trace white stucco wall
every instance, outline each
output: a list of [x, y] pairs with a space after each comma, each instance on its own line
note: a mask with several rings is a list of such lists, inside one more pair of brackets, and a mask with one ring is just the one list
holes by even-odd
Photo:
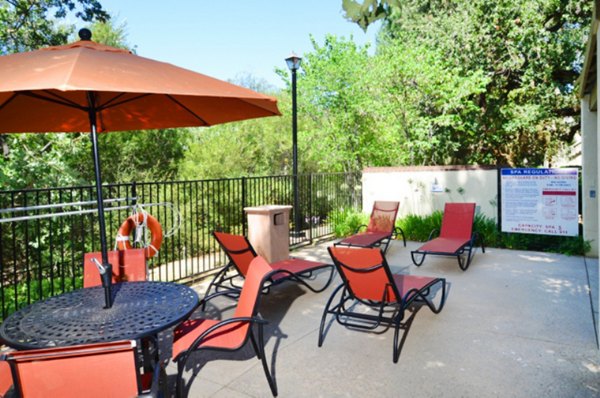
[[[478, 211], [491, 218], [497, 220], [498, 201], [497, 190], [497, 170], [472, 167], [432, 167], [367, 168], [363, 172], [363, 212], [370, 213], [374, 200], [383, 200], [400, 201], [399, 218], [409, 214], [428, 215], [437, 210], [443, 210], [445, 202], [476, 202]], [[435, 184], [443, 192], [431, 192]]]
[[[599, 222], [598, 203], [598, 160], [597, 151], [584, 150], [582, 154], [582, 210], [583, 236], [585, 240], [590, 241], [591, 250], [586, 254], [593, 257], [598, 257], [599, 250], [598, 229]], [[589, 95], [581, 100], [581, 122], [582, 142], [584, 148], [598, 148], [599, 143], [597, 137], [598, 113], [589, 109]]]
[[[597, 127], [600, 123], [597, 107], [598, 89], [597, 78], [598, 74], [597, 70], [600, 63], [600, 42], [597, 38], [599, 29], [599, 12], [600, 2], [595, 0], [592, 22], [587, 44], [583, 71], [579, 80], [581, 104], [581, 128], [583, 139], [582, 151], [584, 159], [583, 164], [583, 211], [584, 233], [588, 230], [590, 236], [584, 238], [594, 239], [592, 224], [595, 218], [596, 226], [595, 239], [600, 243], [600, 237], [598, 233], [598, 225], [600, 225], [600, 212], [598, 208], [598, 200], [596, 192], [595, 217], [593, 212], [592, 201], [586, 199], [592, 183], [596, 184], [595, 188], [598, 189], [598, 182], [600, 174], [600, 163], [597, 158], [600, 151], [600, 140], [598, 136]], [[598, 339], [600, 336], [600, 318], [597, 311], [600, 306], [600, 296], [597, 289], [600, 284], [600, 274], [591, 297], [596, 297], [595, 307], [593, 311], [597, 324], [596, 331]], [[598, 267], [598, 262], [590, 262], [591, 266]], [[590, 110], [590, 102], [594, 103], [594, 110]], [[595, 141], [591, 139], [590, 135], [594, 135]], [[590, 287], [594, 288], [593, 282]], [[595, 158], [594, 162], [590, 158]]]

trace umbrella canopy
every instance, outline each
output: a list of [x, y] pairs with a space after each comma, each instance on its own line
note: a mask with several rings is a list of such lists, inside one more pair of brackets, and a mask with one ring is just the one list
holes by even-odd
[[101, 184], [101, 175], [97, 141], [97, 133], [113, 131], [155, 129], [179, 127], [203, 126], [280, 114], [274, 98], [238, 86], [169, 64], [138, 56], [128, 51], [92, 42], [90, 30], [82, 29], [80, 33], [81, 40], [68, 45], [50, 47], [28, 52], [0, 56], [0, 133], [27, 132], [90, 132], [95, 170], [98, 212], [102, 258], [103, 284], [106, 290], [106, 306], [111, 307], [112, 297], [110, 291], [112, 268], [108, 261]]
[[13, 54], [0, 57], [0, 113], [0, 132], [88, 132], [90, 127], [88, 116], [88, 93], [93, 93], [98, 132], [153, 129], [176, 127], [207, 126], [234, 121], [267, 116], [279, 115], [275, 99], [238, 86], [169, 64], [137, 56], [128, 51], [95, 43], [91, 41], [82, 40], [68, 45], [51, 47], [35, 51]]

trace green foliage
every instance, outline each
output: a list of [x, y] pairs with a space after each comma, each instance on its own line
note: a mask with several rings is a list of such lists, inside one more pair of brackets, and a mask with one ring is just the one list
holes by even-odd
[[275, 131], [288, 131], [290, 126], [283, 126], [284, 118], [273, 117], [262, 120], [251, 120], [197, 129], [189, 137], [188, 149], [183, 160], [179, 165], [179, 176], [184, 179], [224, 178], [258, 175], [270, 175], [288, 173], [291, 169], [291, 134], [274, 134]]
[[88, 22], [98, 21], [105, 22], [109, 20], [110, 16], [102, 7], [98, 0], [2, 0], [0, 4], [0, 55], [36, 49], [43, 46], [65, 44], [67, 39], [74, 29], [74, 25], [66, 22], [73, 17]]
[[[162, 129], [164, 130], [132, 131], [104, 134], [99, 137], [99, 144], [104, 182], [161, 181], [177, 180], [179, 164], [183, 159], [188, 148], [188, 143], [191, 135], [188, 129]], [[83, 166], [78, 172], [92, 182], [93, 174], [93, 165], [91, 157], [91, 144], [89, 138], [85, 143], [89, 146], [89, 150], [79, 164]]]
[[474, 133], [476, 127], [474, 121], [480, 112], [475, 99], [484, 91], [489, 79], [482, 71], [472, 70], [462, 71], [447, 62], [443, 54], [437, 52], [426, 46], [399, 40], [391, 40], [381, 47], [373, 61], [373, 79], [370, 86], [376, 88], [378, 101], [378, 127], [379, 135], [387, 139], [383, 147], [387, 152], [389, 164], [406, 165], [452, 164], [465, 161], [460, 152], [465, 140]]
[[405, 135], [400, 164], [480, 164], [540, 165], [551, 160], [557, 153], [572, 141], [574, 134], [579, 131], [579, 103], [575, 91], [576, 80], [582, 65], [582, 51], [589, 28], [592, 2], [557, 0], [476, 0], [472, 1], [414, 0], [395, 2], [382, 0], [361, 2], [347, 1], [343, 5], [350, 17], [350, 11], [360, 14], [351, 18], [363, 26], [364, 22], [384, 18], [386, 22], [378, 43], [378, 52], [374, 58], [391, 70], [373, 68], [375, 79], [387, 83], [382, 93], [377, 89], [378, 106], [391, 108], [381, 113], [389, 120], [378, 129], [381, 135], [392, 129], [396, 136]]
[[347, 11], [350, 4], [362, 13], [373, 13], [379, 18], [385, 15], [386, 23], [379, 37], [375, 55], [347, 39], [327, 36], [323, 44], [313, 42], [314, 50], [305, 55], [298, 83], [301, 140], [314, 143], [302, 156], [323, 171], [356, 171], [368, 166], [459, 164], [482, 164], [539, 165], [550, 160], [569, 144], [579, 128], [579, 107], [574, 88], [589, 16], [589, 5], [574, 6], [568, 2], [530, 1], [435, 1], [409, 0], [399, 3], [386, 1], [343, 2]]
[[501, 233], [499, 236], [501, 243], [501, 247], [518, 250], [532, 250], [559, 253], [570, 255], [582, 255], [590, 249], [590, 244], [581, 237], [567, 237], [539, 235], [521, 234], [515, 234]]
[[[473, 230], [477, 232], [483, 238], [485, 246], [496, 247], [507, 247], [505, 242], [505, 238], [510, 238], [511, 234], [501, 234], [498, 229], [498, 226], [495, 220], [487, 217], [482, 214], [476, 214], [475, 216]], [[525, 250], [534, 250], [536, 249], [530, 248], [525, 248]]]
[[[3, 190], [68, 186], [83, 183], [84, 179], [78, 178], [78, 172], [73, 168], [77, 166], [69, 160], [80, 157], [85, 147], [81, 144], [81, 139], [89, 141], [88, 137], [75, 134], [70, 135], [64, 134], [13, 134], [9, 135], [0, 135], [3, 146], [3, 156], [0, 156], [0, 185]], [[89, 159], [91, 150], [85, 153]]]
[[369, 216], [351, 209], [344, 209], [340, 210], [335, 210], [331, 212], [328, 218], [333, 225], [334, 234], [338, 238], [345, 237], [354, 234], [359, 227], [363, 225], [367, 225]]
[[[91, 24], [89, 28], [92, 33], [92, 40], [109, 46], [131, 50], [131, 46], [127, 42], [127, 27], [126, 23], [122, 21], [118, 23], [113, 19], [103, 21], [98, 21]], [[74, 41], [79, 40], [79, 36], [72, 35], [69, 41]]]
[[361, 5], [358, 1], [350, 0], [343, 0], [342, 5], [345, 12], [345, 17], [350, 20], [358, 24], [365, 32], [369, 25], [377, 21], [388, 17], [391, 13], [392, 7], [398, 7], [402, 4], [400, 0], [364, 0]]
[[433, 237], [437, 236], [441, 227], [442, 213], [441, 211], [437, 211], [427, 217], [423, 217], [416, 215], [409, 215], [404, 218], [397, 220], [396, 225], [400, 227], [404, 231], [406, 238], [410, 240], [423, 241], [428, 239], [433, 230], [438, 232]]
[[[59, 278], [49, 279], [45, 279], [41, 281], [36, 280], [32, 280], [28, 282], [22, 282], [15, 285], [8, 285], [3, 287], [3, 292], [4, 308], [8, 314], [13, 312], [26, 306], [29, 302], [33, 302], [48, 298], [57, 294], [69, 292], [83, 287], [83, 276], [78, 276], [66, 282]], [[3, 321], [2, 313], [0, 313], [0, 321]]]
[[[94, 180], [93, 165], [91, 154], [91, 143], [88, 134], [20, 134], [0, 135], [0, 144], [2, 148], [0, 159], [0, 185], [3, 190], [54, 187], [91, 184]], [[187, 129], [167, 129], [150, 131], [132, 131], [120, 133], [100, 134], [99, 143], [103, 182], [117, 182], [173, 180], [178, 178], [179, 165], [188, 149], [189, 134]], [[117, 25], [110, 22], [95, 22], [90, 27], [95, 41], [122, 48], [129, 48], [126, 38], [126, 27], [124, 23]], [[73, 2], [63, 2], [62, 7], [74, 8]], [[95, 8], [96, 2], [87, 0], [81, 2]], [[37, 6], [33, 5], [31, 12], [42, 12]], [[38, 45], [55, 44], [52, 42], [34, 42]], [[35, 2], [39, 7], [53, 2], [45, 2]], [[0, 29], [4, 27], [0, 21]]]
[[[313, 50], [303, 54], [303, 64], [298, 74], [298, 143], [300, 172], [355, 172], [371, 166], [458, 164], [501, 164], [537, 166], [549, 160], [570, 141], [579, 128], [578, 103], [575, 93], [575, 78], [582, 64], [581, 53], [591, 14], [590, 2], [558, 0], [476, 0], [472, 1], [418, 0], [343, 0], [345, 15], [365, 27], [377, 18], [385, 20], [375, 51], [355, 44], [351, 38], [329, 36], [321, 43], [313, 39]], [[105, 182], [169, 178], [190, 179], [289, 174], [291, 169], [291, 101], [290, 72], [286, 69], [277, 70], [288, 86], [281, 92], [249, 75], [238, 76], [233, 82], [276, 96], [282, 116], [221, 125], [188, 134], [184, 129], [164, 132], [109, 134], [100, 143]], [[4, 159], [0, 163], [0, 182], [4, 188], [74, 184], [90, 181], [87, 139], [73, 134], [65, 138], [19, 138], [3, 134], [0, 138]], [[93, 0], [67, 1], [51, 0], [37, 1], [13, 0], [0, 4], [0, 34], [16, 36], [5, 42], [9, 52], [65, 41], [72, 29], [64, 17], [68, 13], [99, 22], [107, 18]], [[97, 23], [92, 25], [95, 40], [127, 49], [125, 24]], [[37, 24], [47, 25], [53, 33], [33, 37]], [[60, 170], [61, 175], [34, 177], [44, 170]], [[32, 163], [31, 173], [17, 166]], [[10, 30], [19, 25], [18, 34]]]
[[385, 137], [379, 134], [378, 129], [376, 105], [376, 94], [371, 87], [373, 77], [367, 72], [372, 68], [367, 48], [356, 45], [353, 41], [333, 36], [327, 36], [322, 46], [313, 39], [314, 52], [306, 54], [298, 81], [298, 113], [303, 116], [299, 123], [299, 141], [305, 143], [306, 152], [302, 152], [302, 159], [315, 167], [318, 171], [337, 172], [349, 172], [360, 171], [366, 165], [384, 165], [382, 158], [387, 158], [386, 150], [394, 148], [386, 145]]

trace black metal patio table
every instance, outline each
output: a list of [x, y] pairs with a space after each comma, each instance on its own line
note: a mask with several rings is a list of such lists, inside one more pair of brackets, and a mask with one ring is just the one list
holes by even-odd
[[129, 339], [143, 339], [175, 325], [189, 316], [198, 304], [198, 296], [195, 291], [184, 285], [172, 283], [146, 281], [148, 282], [126, 282], [113, 285], [112, 292], [114, 302], [112, 308], [104, 309], [104, 291], [101, 286], [81, 289], [34, 303], [10, 315], [0, 326], [0, 339], [6, 344], [17, 349], [30, 349], [81, 344]]

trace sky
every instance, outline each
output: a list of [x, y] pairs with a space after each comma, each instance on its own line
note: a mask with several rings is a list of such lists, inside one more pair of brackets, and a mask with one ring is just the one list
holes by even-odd
[[311, 34], [319, 44], [323, 44], [326, 33], [349, 38], [362, 45], [370, 42], [373, 51], [378, 25], [371, 26], [365, 34], [359, 26], [343, 18], [342, 0], [171, 0], [100, 0], [103, 7], [112, 14], [117, 26], [124, 22], [126, 27], [128, 45], [135, 46], [137, 55], [169, 63], [224, 80], [232, 79], [249, 74], [280, 88], [284, 86], [284, 82], [275, 72], [275, 67], [286, 68], [285, 58], [293, 52], [301, 56], [313, 49], [310, 39]]

